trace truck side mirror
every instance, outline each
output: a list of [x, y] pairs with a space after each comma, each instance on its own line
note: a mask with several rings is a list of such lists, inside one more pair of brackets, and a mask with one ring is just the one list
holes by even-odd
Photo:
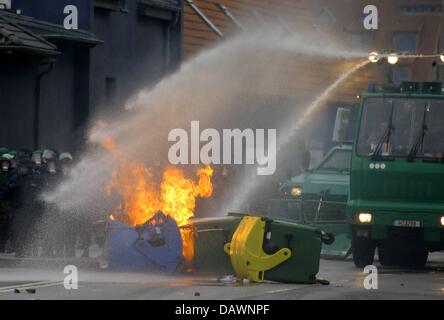
[[334, 130], [333, 135], [333, 139], [332, 139], [334, 142], [343, 143], [347, 141], [347, 135], [349, 127], [351, 114], [351, 110], [347, 108], [338, 108], [336, 118]]
[[305, 171], [309, 169], [310, 168], [311, 160], [311, 156], [310, 151], [306, 150], [303, 155], [302, 164], [302, 166]]

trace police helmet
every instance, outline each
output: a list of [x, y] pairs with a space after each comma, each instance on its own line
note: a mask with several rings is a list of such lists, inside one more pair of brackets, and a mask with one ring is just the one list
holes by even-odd
[[42, 155], [43, 163], [48, 163], [50, 161], [56, 161], [58, 159], [58, 155], [56, 151], [49, 149], [47, 149], [43, 151]]

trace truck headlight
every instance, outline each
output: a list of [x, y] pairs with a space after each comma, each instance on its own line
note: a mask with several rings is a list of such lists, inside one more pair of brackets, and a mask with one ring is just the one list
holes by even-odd
[[441, 216], [440, 221], [441, 228], [442, 227], [444, 227], [444, 216]]
[[290, 194], [294, 197], [300, 197], [302, 194], [302, 188], [298, 187], [293, 187], [292, 189], [291, 187]]
[[357, 222], [361, 224], [368, 224], [372, 223], [373, 217], [374, 216], [370, 213], [357, 213]]

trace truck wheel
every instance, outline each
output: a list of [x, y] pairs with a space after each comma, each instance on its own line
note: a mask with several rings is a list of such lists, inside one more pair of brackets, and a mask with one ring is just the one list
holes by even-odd
[[363, 268], [369, 265], [373, 265], [375, 250], [375, 246], [370, 240], [361, 238], [353, 238], [352, 243], [353, 260], [356, 267]]
[[402, 258], [401, 265], [406, 267], [415, 268], [423, 268], [427, 262], [428, 258], [428, 251], [424, 249], [413, 249], [402, 256]]
[[378, 246], [378, 253], [379, 261], [381, 265], [386, 267], [389, 266], [397, 266], [401, 265], [402, 261], [401, 256], [400, 258], [400, 253], [395, 251], [391, 246], [386, 244], [381, 244], [383, 245]]

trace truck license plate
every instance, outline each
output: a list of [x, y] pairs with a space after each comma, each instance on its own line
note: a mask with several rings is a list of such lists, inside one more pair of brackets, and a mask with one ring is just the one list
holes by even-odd
[[395, 220], [394, 222], [394, 226], [399, 227], [404, 227], [419, 228], [421, 225], [420, 221], [410, 220]]

